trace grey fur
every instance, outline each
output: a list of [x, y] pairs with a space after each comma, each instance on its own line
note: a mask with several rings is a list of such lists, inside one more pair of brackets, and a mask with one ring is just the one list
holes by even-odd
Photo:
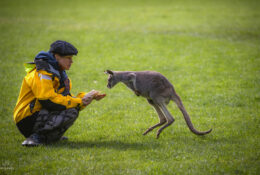
[[112, 89], [117, 83], [121, 82], [125, 84], [129, 88], [138, 96], [142, 96], [146, 98], [150, 105], [154, 107], [158, 115], [159, 119], [159, 123], [147, 129], [143, 134], [144, 135], [151, 131], [158, 126], [162, 126], [157, 132], [157, 138], [158, 138], [163, 129], [171, 125], [174, 121], [174, 119], [168, 110], [167, 106], [171, 100], [176, 101], [175, 102], [183, 114], [185, 120], [190, 130], [195, 134], [200, 135], [204, 135], [210, 133], [212, 129], [204, 132], [198, 131], [194, 128], [189, 116], [184, 107], [180, 98], [175, 91], [173, 85], [161, 74], [157, 72], [151, 71], [114, 71], [108, 70], [105, 72], [109, 75], [107, 87]]

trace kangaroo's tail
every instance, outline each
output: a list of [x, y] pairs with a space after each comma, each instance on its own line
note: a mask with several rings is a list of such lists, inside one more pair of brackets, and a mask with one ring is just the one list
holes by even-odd
[[197, 135], [204, 135], [209, 133], [213, 130], [211, 129], [207, 131], [199, 131], [195, 129], [186, 110], [185, 109], [180, 98], [175, 91], [174, 94], [172, 98], [173, 102], [174, 100], [176, 104], [183, 114], [185, 120], [191, 132], [192, 132]]

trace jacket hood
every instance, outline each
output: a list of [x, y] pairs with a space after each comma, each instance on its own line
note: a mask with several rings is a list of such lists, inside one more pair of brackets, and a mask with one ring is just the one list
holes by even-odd
[[35, 58], [34, 62], [41, 59], [42, 60], [47, 62], [51, 65], [57, 70], [59, 70], [59, 66], [58, 63], [54, 57], [52, 53], [43, 51], [42, 51], [38, 53]]
[[63, 70], [64, 71], [60, 71], [60, 69], [59, 65], [57, 61], [53, 55], [53, 54], [49, 52], [42, 51], [38, 53], [35, 57], [34, 62], [39, 61], [37, 60], [42, 60], [47, 62], [48, 63], [55, 69], [60, 72], [61, 77], [60, 81], [62, 85], [65, 79], [66, 80], [68, 77], [65, 71]]

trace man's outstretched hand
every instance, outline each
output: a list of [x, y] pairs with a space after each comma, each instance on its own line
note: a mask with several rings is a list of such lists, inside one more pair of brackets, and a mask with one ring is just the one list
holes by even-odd
[[92, 101], [94, 99], [98, 101], [105, 97], [106, 95], [107, 94], [102, 94], [101, 92], [94, 90], [92, 90], [92, 91], [86, 94], [82, 99], [83, 104], [86, 105], [90, 104]]

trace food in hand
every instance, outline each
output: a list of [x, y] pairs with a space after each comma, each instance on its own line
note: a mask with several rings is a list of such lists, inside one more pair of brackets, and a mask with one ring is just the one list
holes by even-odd
[[101, 92], [94, 90], [92, 90], [92, 91], [86, 94], [83, 98], [84, 99], [94, 99], [99, 100], [105, 97], [106, 96], [105, 92], [103, 95]]
[[97, 100], [100, 100], [106, 96], [105, 92], [104, 94], [100, 93], [102, 92], [96, 91], [98, 93], [95, 93], [93, 98]]

